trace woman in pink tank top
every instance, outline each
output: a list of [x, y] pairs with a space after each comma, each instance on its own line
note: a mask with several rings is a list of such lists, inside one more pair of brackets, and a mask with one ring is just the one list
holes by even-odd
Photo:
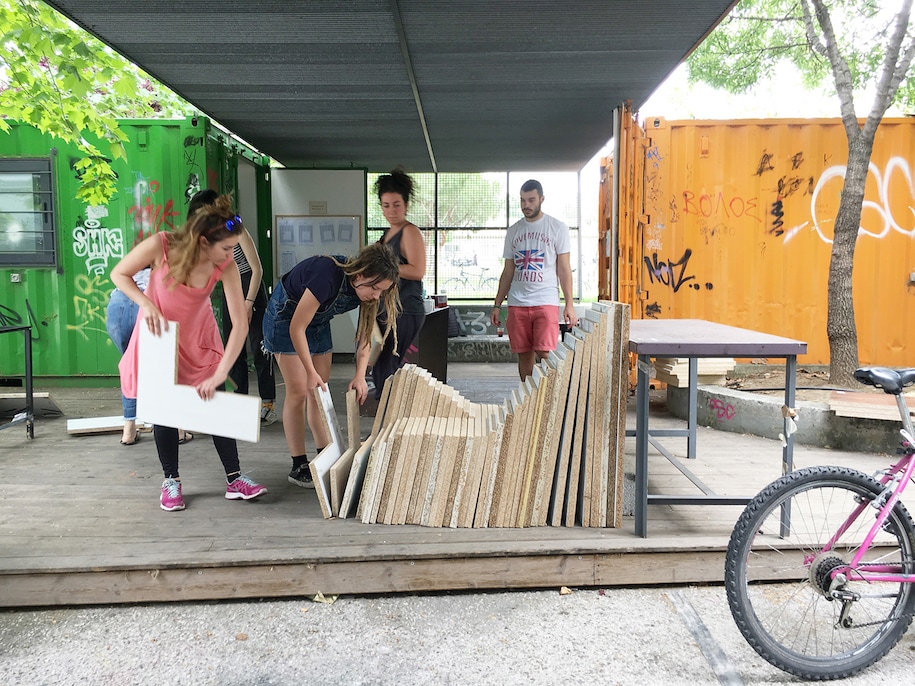
[[[231, 197], [222, 195], [213, 204], [199, 207], [176, 233], [158, 233], [142, 241], [114, 267], [111, 277], [116, 286], [141, 307], [135, 327], [146, 326], [153, 335], [159, 335], [171, 320], [179, 323], [177, 376], [179, 384], [194, 386], [202, 399], [211, 399], [217, 389], [222, 389], [247, 335], [247, 320], [240, 276], [232, 256], [243, 222], [231, 209]], [[172, 511], [185, 509], [178, 467], [178, 428], [154, 425], [154, 437], [164, 476], [160, 499], [162, 509]], [[235, 439], [213, 436], [213, 441], [226, 473], [226, 498], [248, 500], [264, 494], [267, 490], [240, 472], [237, 445]], [[139, 337], [136, 329], [119, 365], [123, 393], [127, 397], [136, 397], [137, 364]], [[220, 280], [225, 292], [233, 328], [224, 349], [210, 302], [210, 294]], [[149, 284], [144, 294], [130, 276], [146, 263], [153, 266]]]

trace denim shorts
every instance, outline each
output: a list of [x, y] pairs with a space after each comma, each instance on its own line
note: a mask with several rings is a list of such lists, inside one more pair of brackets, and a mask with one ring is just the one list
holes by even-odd
[[[263, 320], [263, 339], [262, 348], [265, 354], [298, 354], [290, 337], [290, 323], [298, 302], [288, 297], [280, 280], [276, 286], [265, 310]], [[330, 318], [325, 318], [319, 313], [305, 331], [310, 354], [317, 355], [333, 352], [333, 345], [330, 323]]]

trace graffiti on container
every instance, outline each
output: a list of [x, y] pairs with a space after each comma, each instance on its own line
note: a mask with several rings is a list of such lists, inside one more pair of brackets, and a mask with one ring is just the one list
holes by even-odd
[[736, 195], [726, 198], [724, 193], [720, 191], [716, 194], [697, 194], [689, 190], [682, 191], [684, 213], [702, 216], [708, 218], [714, 216], [722, 216], [726, 218], [734, 218], [749, 217], [761, 222], [757, 213], [758, 197], [746, 198]]
[[[873, 178], [877, 194], [876, 200], [865, 199], [863, 206], [862, 224], [859, 228], [858, 235], [873, 238], [882, 239], [894, 232], [909, 237], [915, 236], [915, 188], [912, 171], [905, 158], [897, 156], [890, 159], [882, 170], [874, 162], [870, 163], [868, 172]], [[813, 230], [824, 243], [832, 244], [832, 232], [823, 227], [830, 222], [824, 219], [822, 224], [817, 211], [821, 206], [820, 197], [826, 187], [834, 182], [838, 185], [845, 182], [846, 166], [836, 165], [825, 170], [818, 180], [811, 194], [810, 209], [811, 221], [804, 222], [787, 230], [784, 237], [785, 244], [801, 231], [812, 224]], [[908, 191], [909, 197], [905, 203], [896, 202], [896, 207], [904, 207], [900, 217], [898, 209], [894, 211], [891, 199], [891, 188], [899, 189], [900, 185]], [[877, 217], [876, 225], [863, 226], [872, 217]], [[841, 190], [841, 184], [839, 188], [832, 187], [829, 192], [837, 196]]]
[[672, 196], [669, 204], [670, 216], [670, 222], [677, 222], [679, 219], [679, 210], [677, 204], [676, 197]]
[[772, 164], [773, 155], [768, 153], [764, 150], [762, 154], [755, 173], [756, 176], [761, 176], [768, 171], [774, 171], [774, 167]]
[[802, 178], [798, 176], [789, 177], [787, 175], [780, 178], [778, 182], [778, 194], [782, 197], [789, 197], [804, 187], [803, 195], [812, 195], [815, 183], [813, 176]]
[[792, 170], [796, 170], [800, 167], [804, 160], [803, 157], [803, 152], [799, 152], [794, 154], [791, 159]]
[[75, 293], [73, 297], [74, 319], [78, 324], [68, 325], [66, 329], [80, 332], [85, 340], [90, 340], [86, 332], [91, 331], [107, 336], [106, 321], [106, 310], [109, 297], [112, 290], [112, 285], [108, 278], [97, 275], [90, 274], [86, 275], [78, 275], [75, 280]]
[[720, 222], [712, 226], [703, 221], [699, 229], [700, 234], [704, 236], [706, 245], [711, 240], [709, 239], [721, 238], [725, 236], [732, 236], [736, 233], [736, 229], [733, 227]]
[[0, 327], [16, 327], [28, 325], [31, 327], [30, 336], [34, 342], [40, 340], [41, 334], [40, 326], [49, 327], [49, 321], [56, 319], [57, 315], [55, 314], [47, 316], [40, 323], [37, 319], [28, 299], [25, 299], [25, 306], [27, 314], [25, 318], [18, 312], [10, 306], [0, 304]]
[[148, 180], [139, 172], [134, 172], [136, 180], [132, 189], [134, 203], [128, 210], [128, 215], [133, 218], [133, 223], [136, 230], [136, 239], [135, 244], [140, 242], [147, 237], [163, 230], [175, 230], [173, 218], [181, 214], [174, 207], [174, 201], [170, 198], [163, 201], [153, 198], [160, 191], [160, 183], [155, 180]]
[[200, 191], [199, 176], [195, 173], [190, 173], [186, 182], [185, 195], [186, 202], [189, 203], [195, 194]]
[[772, 226], [769, 232], [777, 236], [783, 235], [784, 231], [782, 228], [784, 223], [783, 219], [784, 214], [782, 198], [779, 196], [772, 204], [772, 209], [771, 213], [774, 218], [772, 222]]
[[725, 403], [722, 399], [713, 397], [709, 401], [711, 410], [715, 413], [718, 420], [730, 420], [734, 418], [736, 414], [735, 408], [729, 403]]
[[78, 257], [85, 258], [86, 272], [92, 274], [101, 275], [108, 271], [110, 259], [118, 260], [125, 255], [122, 229], [102, 227], [99, 221], [95, 219], [87, 219], [73, 229], [73, 252]]
[[[651, 257], [645, 255], [644, 259], [651, 283], [656, 282], [669, 287], [676, 293], [683, 285], [696, 280], [696, 275], [687, 275], [688, 262], [692, 254], [692, 249], [686, 249], [681, 258], [675, 262], [669, 259], [665, 261], [659, 259], [657, 252], [653, 253]], [[703, 286], [696, 282], [688, 285], [695, 290], [700, 290]], [[713, 285], [707, 282], [704, 286], [708, 290], [712, 290]]]
[[657, 318], [661, 313], [661, 306], [657, 302], [653, 302], [646, 305], [645, 310], [645, 316], [651, 318]]
[[654, 168], [658, 168], [663, 160], [663, 158], [660, 154], [657, 146], [652, 146], [647, 149], [646, 154], [646, 159], [651, 163]]

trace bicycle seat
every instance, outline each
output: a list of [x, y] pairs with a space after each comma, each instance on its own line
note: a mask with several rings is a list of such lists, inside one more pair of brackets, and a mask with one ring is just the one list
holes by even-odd
[[866, 367], [857, 369], [854, 373], [855, 379], [862, 383], [883, 389], [888, 394], [900, 395], [903, 388], [915, 384], [915, 369], [896, 370], [883, 367]]

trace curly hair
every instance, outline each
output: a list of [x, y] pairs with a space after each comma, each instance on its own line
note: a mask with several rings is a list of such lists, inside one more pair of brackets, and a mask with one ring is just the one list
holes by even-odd
[[[384, 337], [392, 333], [395, 349], [397, 344], [397, 332], [396, 322], [401, 310], [399, 291], [399, 260], [387, 245], [377, 242], [364, 247], [358, 255], [342, 263], [334, 259], [335, 263], [342, 268], [345, 275], [351, 280], [358, 275], [368, 279], [365, 285], [373, 285], [384, 280], [390, 280], [394, 284], [380, 297], [387, 315]], [[358, 324], [356, 334], [357, 347], [371, 344], [372, 333], [379, 308], [379, 301], [374, 300], [360, 303]]]
[[186, 284], [190, 272], [197, 263], [200, 253], [200, 237], [204, 237], [208, 243], [212, 245], [232, 236], [237, 236], [242, 225], [240, 217], [234, 214], [231, 195], [215, 195], [210, 203], [203, 199], [195, 205], [195, 201], [205, 193], [215, 194], [215, 191], [202, 191], [192, 198], [187, 220], [178, 231], [167, 235], [169, 250], [169, 270], [168, 279], [173, 282], [168, 286], [171, 291], [179, 284]]
[[375, 192], [379, 200], [383, 194], [391, 192], [399, 194], [407, 204], [412, 200], [415, 194], [415, 185], [413, 180], [402, 168], [398, 167], [388, 174], [382, 175], [377, 178], [374, 185]]

